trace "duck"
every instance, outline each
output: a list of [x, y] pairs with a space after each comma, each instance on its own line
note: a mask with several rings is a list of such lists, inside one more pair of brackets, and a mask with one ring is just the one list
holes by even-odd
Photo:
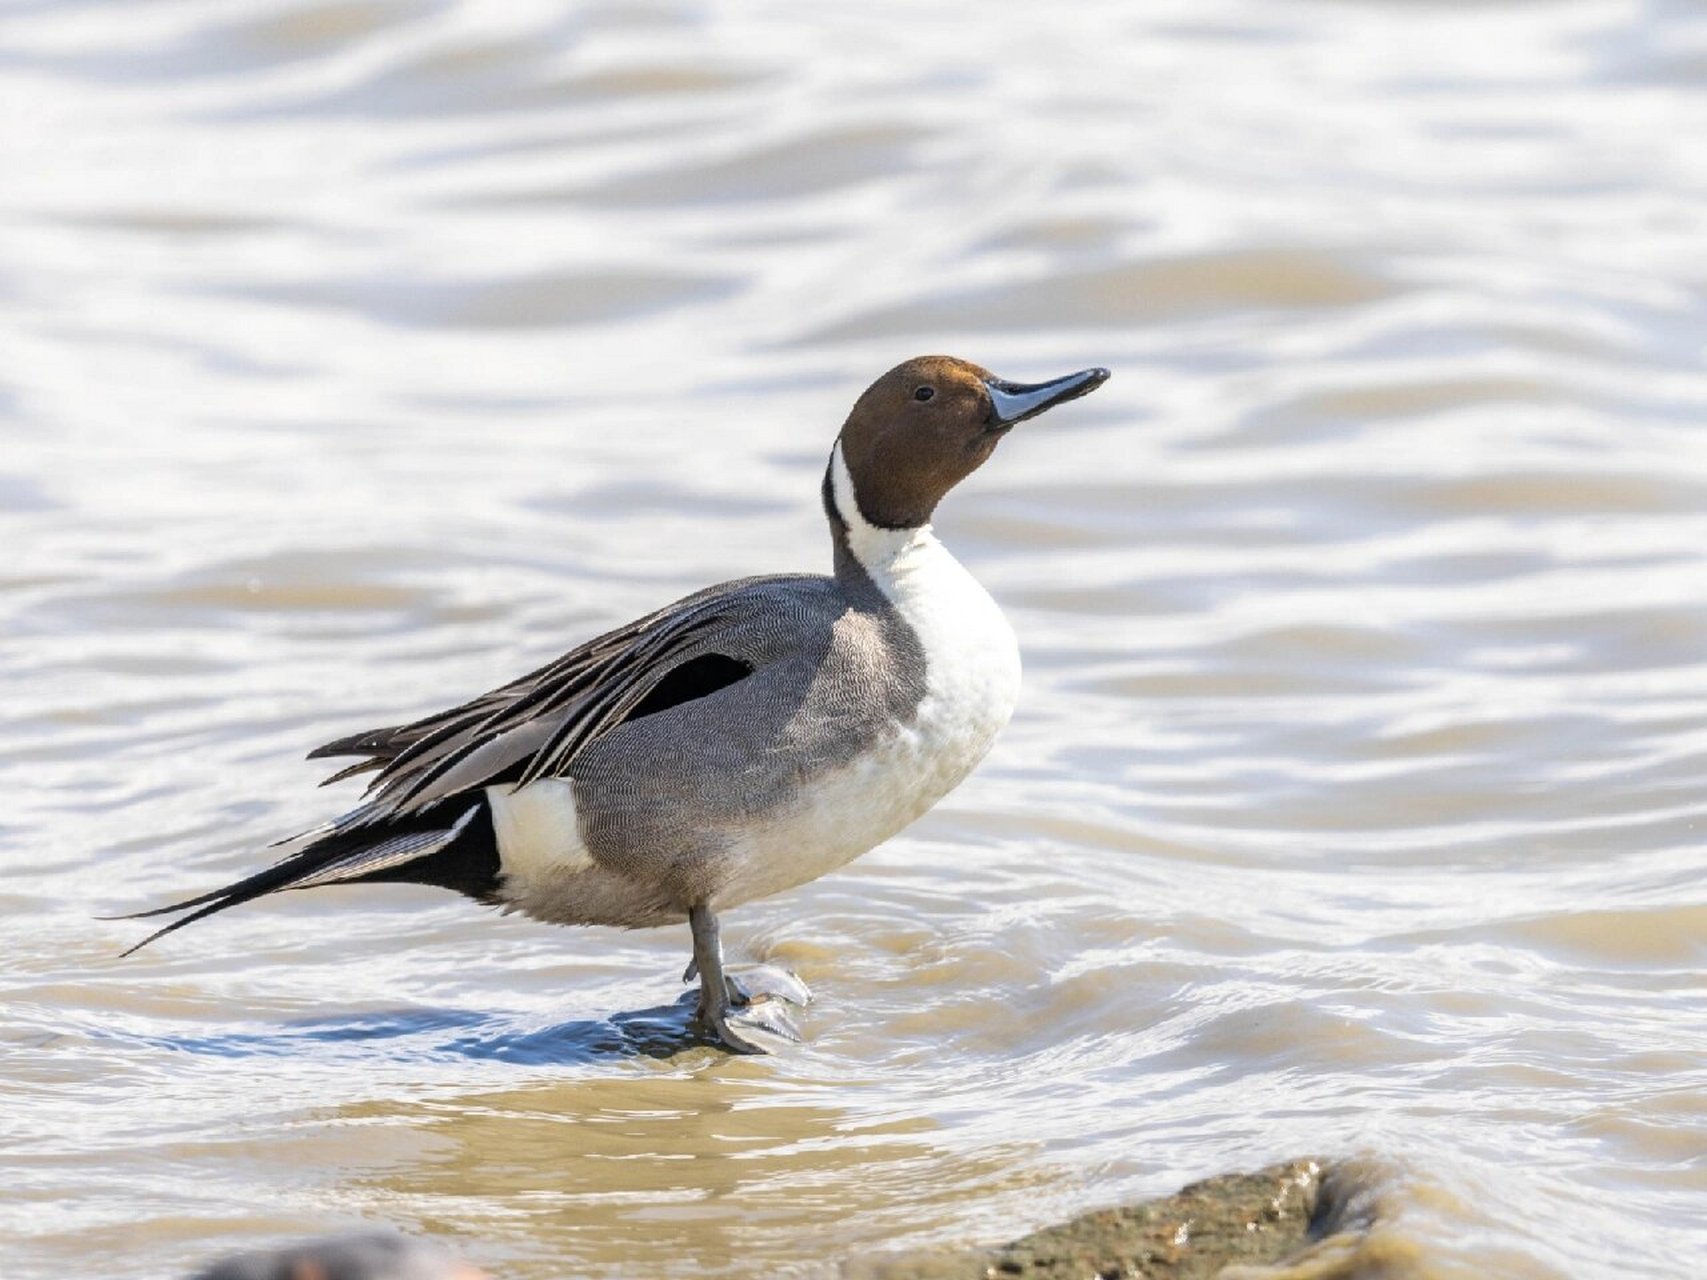
[[966, 360], [937, 355], [912, 358], [885, 372], [860, 395], [832, 444], [820, 491], [832, 549], [831, 573], [758, 575], [710, 586], [591, 639], [522, 677], [433, 715], [336, 739], [308, 756], [353, 760], [326, 782], [371, 774], [360, 802], [337, 818], [275, 845], [276, 862], [213, 891], [123, 918], [177, 915], [124, 954], [216, 913], [282, 890], [392, 882], [439, 886], [540, 922], [637, 928], [689, 924], [693, 953], [682, 981], [700, 983], [690, 1024], [696, 1034], [734, 1053], [763, 1053], [801, 1037], [787, 1009], [812, 999], [807, 985], [784, 969], [761, 965], [744, 975], [725, 964], [719, 925], [724, 912], [824, 876], [900, 832], [972, 774], [1013, 714], [1022, 681], [1018, 641], [998, 605], [932, 531], [938, 502], [986, 461], [1013, 427], [1097, 389], [1110, 375], [1099, 366], [1036, 383], [1009, 382]]

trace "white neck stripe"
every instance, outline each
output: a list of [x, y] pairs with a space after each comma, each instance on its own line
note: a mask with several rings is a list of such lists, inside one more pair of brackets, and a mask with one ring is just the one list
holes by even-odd
[[846, 526], [849, 550], [886, 594], [892, 594], [888, 586], [894, 567], [923, 545], [936, 543], [929, 524], [909, 529], [886, 529], [870, 523], [860, 510], [851, 476], [839, 439], [833, 449], [830, 463], [832, 494], [837, 512]]

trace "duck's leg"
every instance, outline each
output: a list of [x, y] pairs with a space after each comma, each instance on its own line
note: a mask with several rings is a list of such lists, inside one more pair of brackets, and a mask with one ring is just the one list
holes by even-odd
[[799, 1042], [801, 1038], [777, 1001], [757, 992], [758, 998], [751, 998], [724, 973], [718, 921], [708, 905], [700, 904], [690, 909], [689, 918], [693, 940], [693, 959], [685, 979], [697, 972], [700, 979], [700, 997], [693, 1021], [731, 1050], [744, 1053], [767, 1053], [771, 1049], [763, 1041], [764, 1036]]

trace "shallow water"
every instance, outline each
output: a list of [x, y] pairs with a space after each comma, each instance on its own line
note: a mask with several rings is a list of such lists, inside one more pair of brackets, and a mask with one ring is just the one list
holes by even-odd
[[[1707, 461], [1698, 424], [1707, 403], [1707, 19], [1686, 3], [969, 5], [444, 4], [423, 0], [100, 4], [45, 0], [8, 7], [0, 42], [0, 640], [5, 1039], [6, 1277], [156, 1277], [262, 1237], [382, 1221], [451, 1240], [503, 1277], [823, 1274], [882, 1247], [1002, 1240], [1069, 1213], [1304, 1152], [1354, 1158], [1377, 1224], [1351, 1269], [1362, 1276], [1679, 1276], [1707, 1252], [1707, 876]], [[838, 875], [729, 916], [732, 949], [794, 966], [820, 993], [798, 1052], [750, 1061], [683, 1044], [685, 932], [554, 931], [423, 889], [317, 890], [234, 911], [119, 962], [141, 926], [94, 919], [216, 886], [340, 804], [300, 755], [328, 737], [438, 708], [708, 580], [826, 563], [816, 492], [826, 446], [854, 394], [891, 362], [946, 349], [1027, 380], [1103, 363], [1117, 375], [1098, 395], [1024, 428], [943, 509], [938, 529], [1010, 611], [1028, 662], [1023, 708], [981, 773], [912, 830]]]

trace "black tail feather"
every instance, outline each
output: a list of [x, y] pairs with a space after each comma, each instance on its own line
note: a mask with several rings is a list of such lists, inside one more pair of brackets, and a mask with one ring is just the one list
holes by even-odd
[[[151, 933], [140, 941], [119, 953], [119, 958], [123, 959], [162, 937], [194, 922], [267, 891], [262, 891], [242, 897], [235, 896], [215, 901], [176, 920]], [[188, 904], [180, 903], [173, 906], [137, 915], [153, 915], [181, 908]], [[120, 919], [135, 917], [115, 917]]]
[[384, 758], [376, 756], [344, 767], [323, 780], [319, 785], [324, 787], [382, 767], [386, 762]]
[[[220, 889], [165, 906], [107, 919], [138, 919], [186, 911], [190, 912], [162, 927], [121, 953], [121, 958], [178, 929], [216, 913], [270, 893], [320, 884], [401, 881], [450, 887], [481, 900], [490, 900], [499, 873], [496, 839], [485, 800], [464, 795], [428, 809], [399, 826], [326, 831], [308, 845], [264, 869]], [[423, 853], [401, 863], [396, 855], [400, 836], [441, 832], [446, 838], [441, 844], [423, 842]], [[371, 849], [377, 854], [364, 864], [364, 851]], [[336, 878], [320, 878], [330, 870]]]
[[332, 741], [314, 749], [307, 754], [307, 760], [343, 756], [376, 754], [382, 756], [393, 754], [399, 749], [395, 741], [404, 726], [395, 726], [366, 731]]
[[183, 911], [223, 897], [228, 890], [222, 889], [163, 906], [135, 912], [93, 917], [102, 921], [116, 921], [142, 919]]
[[266, 869], [218, 890], [166, 906], [119, 918], [142, 918], [199, 908], [157, 930], [121, 953], [120, 958], [126, 957], [159, 938], [191, 923], [228, 908], [283, 888], [326, 860], [319, 856], [315, 847], [297, 853]]

